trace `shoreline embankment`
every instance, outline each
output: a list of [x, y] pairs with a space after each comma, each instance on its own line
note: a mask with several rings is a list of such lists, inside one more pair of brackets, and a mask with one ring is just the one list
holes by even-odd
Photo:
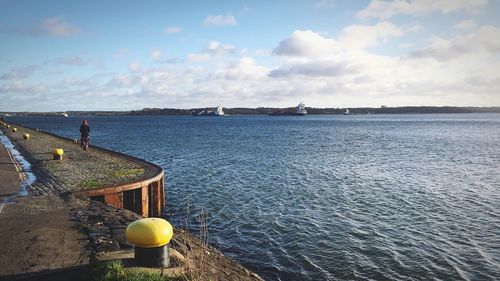
[[[155, 188], [163, 188], [163, 172], [161, 168], [161, 184], [151, 184], [151, 178], [155, 178], [159, 173], [154, 164], [123, 154], [91, 146], [88, 151], [84, 151], [72, 140], [16, 124], [9, 123], [10, 127], [0, 125], [2, 132], [31, 164], [37, 180], [27, 186], [27, 196], [14, 196], [0, 215], [0, 248], [4, 249], [0, 261], [0, 280], [28, 280], [35, 277], [39, 280], [65, 280], [69, 276], [76, 280], [86, 280], [84, 273], [96, 263], [113, 259], [130, 260], [133, 256], [133, 247], [126, 241], [124, 233], [128, 224], [142, 217], [144, 209], [126, 210], [126, 206], [157, 206], [164, 207], [164, 192], [158, 192], [154, 195], [163, 197], [156, 200], [148, 196], [145, 203], [142, 191], [149, 193]], [[259, 276], [223, 255], [220, 251], [210, 246], [204, 241], [191, 235], [185, 231], [175, 228], [172, 242], [174, 273], [189, 276], [200, 273], [207, 280], [262, 280]], [[90, 200], [84, 193], [90, 190], [96, 193], [99, 189], [116, 191], [112, 197], [117, 201], [105, 203], [108, 193], [93, 195], [95, 200]], [[52, 150], [62, 147], [65, 151], [62, 160], [53, 160]], [[147, 212], [146, 215], [161, 216], [161, 209], [156, 213]], [[119, 188], [127, 185], [132, 189]], [[8, 166], [15, 165], [13, 160]], [[29, 133], [29, 138], [22, 137]]]

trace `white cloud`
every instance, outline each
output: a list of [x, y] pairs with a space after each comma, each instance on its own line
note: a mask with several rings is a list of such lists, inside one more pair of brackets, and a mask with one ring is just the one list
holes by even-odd
[[31, 28], [32, 29], [28, 32], [32, 35], [39, 36], [46, 36], [65, 37], [75, 35], [81, 33], [81, 29], [65, 21], [59, 17], [51, 17], [53, 18], [48, 18], [44, 20], [39, 24]]
[[140, 63], [141, 62], [131, 62], [129, 65], [129, 70], [133, 72], [140, 72], [144, 70], [144, 69]]
[[465, 35], [460, 35], [449, 39], [445, 39], [440, 37], [434, 36], [428, 46], [420, 50], [413, 52], [409, 57], [416, 58], [431, 58], [442, 61], [455, 59], [464, 55], [481, 55], [486, 53], [493, 54], [500, 54], [500, 29], [492, 26], [483, 26], [475, 32]]
[[358, 12], [357, 16], [361, 18], [372, 18], [387, 19], [399, 14], [416, 16], [428, 14], [435, 12], [439, 12], [444, 14], [461, 11], [476, 11], [482, 9], [488, 4], [488, 0], [396, 0], [392, 1], [372, 0], [366, 8]]
[[211, 41], [208, 45], [203, 51], [202, 49], [202, 53], [192, 53], [187, 56], [187, 61], [192, 62], [202, 62], [207, 61], [212, 58], [215, 57], [221, 57], [228, 54], [234, 54], [237, 48], [232, 45], [225, 45], [217, 41]]
[[206, 54], [192, 53], [190, 54], [188, 54], [187, 59], [189, 62], [201, 62], [206, 61], [210, 59], [210, 55]]
[[410, 24], [404, 25], [400, 28], [406, 32], [417, 32], [422, 30], [425, 28], [422, 25], [413, 23], [414, 24]]
[[154, 61], [159, 63], [163, 63], [166, 60], [164, 55], [162, 51], [160, 50], [152, 50], [150, 54], [150, 58]]
[[331, 38], [327, 38], [317, 33], [310, 30], [300, 31], [295, 31], [290, 38], [281, 41], [278, 47], [273, 50], [274, 54], [286, 56], [309, 57], [314, 57], [335, 56], [340, 54], [340, 52], [359, 50], [384, 42], [393, 37], [399, 37], [403, 35], [403, 31], [400, 28], [389, 22], [381, 22], [375, 25], [354, 25], [346, 27], [341, 31], [338, 39]]
[[[227, 107], [244, 106], [291, 106], [302, 100], [309, 106], [323, 107], [399, 105], [449, 105], [500, 106], [500, 76], [498, 59], [500, 54], [500, 29], [492, 26], [484, 26], [459, 35], [444, 37], [433, 37], [426, 46], [416, 50], [417, 44], [404, 38], [403, 42], [414, 43], [408, 54], [394, 55], [377, 55], [369, 48], [405, 34], [410, 28], [394, 25], [388, 21], [372, 25], [354, 25], [343, 29], [334, 37], [308, 30], [296, 31], [276, 45], [271, 55], [264, 50], [265, 56], [249, 57], [257, 51], [253, 49], [243, 52], [231, 45], [213, 41], [196, 53], [189, 54], [183, 62], [175, 65], [149, 67], [138, 62], [132, 62], [120, 72], [105, 76], [101, 74], [84, 79], [67, 74], [53, 75], [46, 82], [39, 78], [44, 72], [32, 66], [10, 70], [0, 74], [0, 98], [4, 107], [9, 107], [22, 99], [37, 102], [26, 103], [26, 110], [57, 110], [51, 100], [62, 97], [68, 101], [61, 110], [82, 109], [125, 110], [146, 107], [182, 107], [187, 108], [220, 104]], [[160, 50], [152, 50], [149, 54], [152, 61], [165, 61], [165, 54]], [[202, 66], [190, 63], [203, 61]]]
[[233, 80], [241, 80], [256, 79], [265, 78], [268, 72], [267, 68], [260, 66], [258, 66], [253, 58], [249, 57], [244, 57], [235, 62], [230, 64], [225, 71], [224, 75], [226, 79]]
[[220, 56], [218, 55], [223, 55], [234, 52], [236, 48], [234, 46], [230, 45], [224, 45], [219, 42], [215, 41], [211, 41], [207, 47], [206, 50], [207, 53], [213, 55]]
[[301, 31], [299, 30], [294, 32], [293, 32], [292, 36], [280, 42], [278, 47], [273, 50], [273, 54], [286, 56], [311, 57], [327, 55], [331, 54], [340, 49], [340, 45], [338, 41], [334, 40], [335, 39], [326, 38], [310, 30]]
[[366, 47], [390, 37], [401, 35], [400, 30], [391, 28], [381, 28], [371, 37], [359, 41], [350, 39], [363, 35], [349, 27], [341, 31], [338, 38], [328, 38], [312, 31], [296, 31], [288, 38], [280, 42], [279, 46], [274, 49], [274, 54], [285, 55], [285, 61], [270, 71], [269, 76], [271, 80], [285, 81], [291, 84], [283, 89], [290, 94], [304, 92], [309, 93], [309, 100], [321, 101], [325, 104], [332, 103], [345, 106], [362, 104], [375, 107], [381, 103], [397, 105], [477, 105], [488, 106], [500, 104], [500, 73], [495, 70], [499, 67], [497, 58], [500, 53], [500, 30], [491, 26], [485, 26], [470, 34], [448, 38], [434, 37], [428, 46], [413, 52], [408, 57], [379, 55], [371, 54]]
[[467, 20], [464, 20], [454, 25], [454, 28], [461, 31], [468, 31], [473, 29], [477, 27], [477, 25], [475, 21], [471, 19]]
[[322, 77], [328, 77], [341, 76], [349, 74], [354, 73], [354, 70], [349, 68], [346, 64], [342, 62], [332, 61], [318, 60], [320, 61], [314, 61], [294, 63], [290, 65], [283, 65], [278, 68], [271, 71], [269, 75], [274, 78], [287, 77], [297, 76]]
[[363, 49], [376, 44], [382, 41], [382, 42], [392, 37], [399, 37], [403, 35], [402, 29], [389, 22], [381, 22], [373, 26], [367, 25], [354, 25], [344, 28], [340, 35], [339, 41], [347, 48]]
[[182, 31], [182, 28], [178, 26], [168, 26], [164, 28], [164, 32], [167, 34], [178, 33]]
[[236, 19], [235, 18], [232, 14], [227, 14], [225, 15], [209, 15], [204, 21], [204, 25], [208, 27], [209, 26], [221, 27], [222, 26], [234, 26], [238, 24]]

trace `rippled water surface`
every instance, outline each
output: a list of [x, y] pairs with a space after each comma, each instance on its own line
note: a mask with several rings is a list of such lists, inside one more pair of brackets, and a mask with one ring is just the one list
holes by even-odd
[[[207, 212], [210, 241], [225, 253], [257, 272], [267, 280], [364, 280], [368, 279], [443, 280], [494, 280], [500, 278], [500, 114], [448, 114], [444, 115], [393, 115], [274, 117], [267, 116], [187, 117], [164, 116], [152, 117], [90, 117], [91, 143], [134, 155], [161, 165], [166, 170], [168, 214], [175, 225], [183, 225], [187, 221], [196, 232], [197, 214], [203, 209]], [[77, 139], [81, 117], [59, 118], [26, 117], [13, 119], [31, 126]]]

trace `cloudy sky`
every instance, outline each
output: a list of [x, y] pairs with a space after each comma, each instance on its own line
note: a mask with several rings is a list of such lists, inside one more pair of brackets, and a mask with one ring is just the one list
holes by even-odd
[[189, 108], [220, 105], [227, 107], [292, 106], [303, 100], [308, 107], [340, 107], [422, 105], [500, 106], [500, 0], [408, 0], [386, 1], [297, 0], [249, 1], [241, 0], [179, 1], [46, 1], [0, 0], [0, 111], [126, 110], [153, 107]]

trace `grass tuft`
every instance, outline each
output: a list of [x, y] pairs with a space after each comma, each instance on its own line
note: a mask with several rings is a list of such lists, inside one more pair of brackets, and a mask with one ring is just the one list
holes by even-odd
[[89, 179], [91, 180], [86, 180], [81, 182], [79, 185], [79, 187], [96, 187], [101, 186], [107, 183], [106, 180], [102, 179]]
[[150, 272], [138, 271], [124, 268], [120, 260], [114, 260], [103, 263], [97, 266], [93, 273], [93, 280], [96, 281], [179, 281], [185, 279], [179, 278], [175, 278], [171, 277], [163, 276], [159, 273], [154, 272]]
[[131, 168], [127, 169], [121, 169], [113, 171], [111, 175], [114, 178], [135, 178], [139, 176], [142, 176], [145, 172], [145, 170], [144, 169], [134, 168]]

